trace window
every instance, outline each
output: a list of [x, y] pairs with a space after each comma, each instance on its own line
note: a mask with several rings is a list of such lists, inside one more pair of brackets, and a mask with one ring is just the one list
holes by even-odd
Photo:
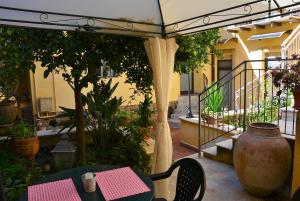
[[107, 66], [101, 66], [100, 69], [99, 73], [99, 77], [105, 77], [103, 78], [108, 77], [116, 77], [118, 76], [118, 72], [117, 74], [114, 70]]
[[255, 40], [268, 39], [276, 38], [280, 38], [284, 32], [273, 32], [275, 33], [271, 33], [263, 34], [253, 35], [248, 38], [248, 40], [253, 40], [251, 41]]

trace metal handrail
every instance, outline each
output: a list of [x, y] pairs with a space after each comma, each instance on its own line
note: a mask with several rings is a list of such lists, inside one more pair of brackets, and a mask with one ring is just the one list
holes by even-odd
[[[272, 82], [268, 83], [271, 75], [269, 73], [269, 61], [279, 61], [280, 68], [271, 70], [281, 70], [284, 68], [288, 68], [288, 61], [299, 61], [300, 58], [271, 58], [273, 59], [257, 60], [250, 60], [244, 61], [223, 76], [216, 82], [198, 94], [199, 117], [198, 128], [199, 153], [201, 153], [201, 146], [210, 142], [235, 130], [238, 131], [245, 131], [248, 123], [256, 119], [259, 121], [269, 122], [273, 122], [277, 121], [277, 124], [282, 124], [282, 133], [288, 135], [294, 135], [295, 115], [293, 112], [292, 126], [287, 126], [287, 115], [285, 119], [281, 119], [280, 110], [282, 110], [283, 102], [286, 113], [288, 110], [288, 91], [284, 93], [284, 97], [280, 97], [276, 98], [275, 94], [279, 89], [275, 89]], [[208, 101], [211, 101], [210, 97], [222, 90], [226, 89], [227, 85], [229, 90], [223, 97], [221, 109], [217, 104], [212, 104], [208, 107]], [[217, 119], [215, 120], [222, 123], [222, 131], [219, 131], [220, 127], [219, 125], [213, 125], [208, 123], [208, 120], [204, 120], [204, 118], [212, 117]], [[249, 67], [249, 64], [253, 64], [255, 62], [262, 62], [262, 65], [266, 65], [264, 69]], [[210, 129], [215, 129], [217, 133], [210, 134]], [[264, 77], [263, 81], [256, 84], [257, 80], [261, 80]], [[230, 120], [231, 116], [235, 117], [234, 121]], [[226, 112], [225, 108], [227, 108], [232, 112]], [[232, 92], [230, 88], [228, 87], [233, 87], [234, 91]], [[258, 74], [253, 73], [258, 70]], [[238, 105], [240, 106], [238, 110], [236, 110]], [[253, 108], [256, 104], [258, 108]], [[289, 128], [293, 132], [288, 132]], [[217, 89], [212, 90], [213, 86]], [[238, 85], [239, 89], [235, 90]], [[219, 107], [217, 108], [210, 108], [212, 107]], [[242, 93], [245, 95], [242, 97]], [[267, 73], [269, 76], [266, 77]]]

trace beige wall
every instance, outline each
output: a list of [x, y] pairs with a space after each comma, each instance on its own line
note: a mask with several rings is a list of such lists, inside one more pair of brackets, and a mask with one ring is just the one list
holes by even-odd
[[[232, 39], [223, 44], [219, 44], [217, 47], [223, 51], [223, 58], [219, 58], [224, 60], [231, 59], [232, 61], [232, 67], [234, 68], [243, 62], [247, 60], [263, 60], [269, 55], [273, 55], [280, 56], [281, 52], [281, 46], [283, 42], [287, 39], [289, 35], [286, 31], [295, 29], [299, 23], [291, 23], [285, 22], [280, 26], [276, 26], [266, 25], [264, 29], [257, 29], [251, 28], [251, 31], [242, 30], [235, 34], [236, 39]], [[247, 40], [250, 36], [258, 34], [272, 33], [273, 32], [286, 32], [280, 38], [257, 40], [253, 41]], [[235, 82], [234, 91], [238, 90], [244, 86], [244, 73], [236, 77]], [[247, 68], [264, 69], [264, 62], [255, 62], [247, 64]], [[253, 71], [254, 73], [252, 78], [252, 73], [248, 73], [247, 78], [247, 82], [254, 80], [259, 76], [259, 71]], [[235, 71], [233, 75], [234, 76], [241, 72], [239, 71]], [[240, 78], [242, 84], [240, 87]], [[261, 74], [265, 72], [260, 71]], [[243, 105], [243, 99], [241, 104]], [[210, 68], [207, 69], [210, 71]], [[240, 68], [241, 70], [244, 68]]]
[[[30, 73], [30, 78], [32, 97], [32, 101], [34, 113], [37, 113], [38, 109], [38, 102], [39, 98], [46, 97], [52, 97], [53, 107], [53, 111], [60, 111], [59, 105], [60, 106], [71, 108], [75, 107], [74, 99], [74, 95], [72, 89], [62, 77], [61, 74], [50, 74], [46, 80], [43, 76], [44, 70], [40, 65], [40, 63], [37, 63], [37, 67], [35, 73]], [[122, 96], [124, 101], [123, 106], [131, 105], [135, 105], [144, 99], [138, 95], [135, 100], [131, 100], [130, 96], [133, 95], [133, 90], [134, 86], [125, 83], [126, 79], [126, 75], [122, 75], [113, 79], [113, 83], [119, 82], [119, 85], [116, 90], [114, 95], [118, 97]], [[170, 101], [177, 101], [178, 97], [180, 94], [180, 75], [174, 72], [172, 80], [172, 89], [171, 94]], [[92, 89], [91, 84], [89, 87], [83, 90], [83, 93], [86, 93]], [[153, 102], [155, 102], [155, 95], [153, 92]]]

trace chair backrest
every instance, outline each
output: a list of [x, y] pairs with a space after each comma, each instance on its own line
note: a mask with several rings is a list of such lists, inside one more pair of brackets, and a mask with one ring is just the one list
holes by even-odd
[[[176, 193], [174, 201], [190, 201], [195, 200], [199, 201], [203, 198], [206, 186], [206, 182], [205, 175], [203, 168], [199, 162], [194, 159], [189, 158], [185, 158], [176, 162], [170, 167], [169, 171], [173, 171], [178, 167], [179, 167], [178, 174], [177, 178]], [[200, 192], [198, 197], [196, 199], [195, 196], [200, 188]]]

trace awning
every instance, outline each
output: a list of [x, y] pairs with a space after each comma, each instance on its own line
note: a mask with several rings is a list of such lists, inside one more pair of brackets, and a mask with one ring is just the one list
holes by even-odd
[[208, 29], [225, 27], [229, 25], [239, 25], [245, 23], [249, 23], [264, 19], [269, 19], [281, 16], [289, 15], [300, 11], [300, 1], [296, 0], [257, 0], [255, 1], [239, 0], [141, 0], [43, 0], [0, 0], [0, 23], [4, 24], [28, 27], [34, 27], [54, 29], [90, 31], [149, 37], [161, 36], [168, 37], [200, 32]]

